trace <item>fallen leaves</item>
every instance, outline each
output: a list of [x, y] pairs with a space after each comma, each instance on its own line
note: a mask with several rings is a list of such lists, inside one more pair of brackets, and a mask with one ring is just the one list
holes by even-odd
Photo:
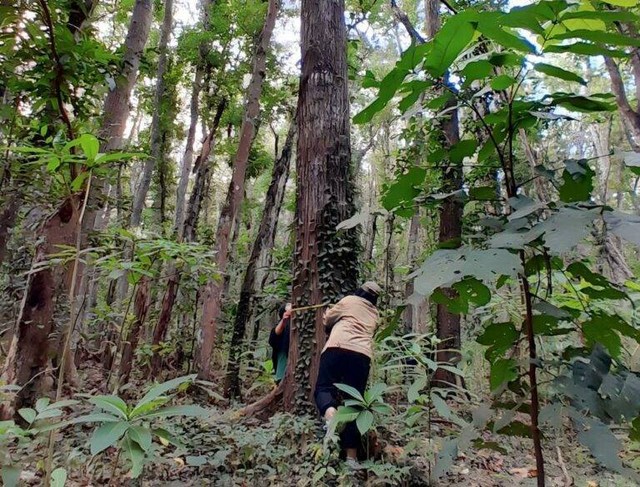
[[526, 478], [533, 478], [537, 477], [537, 471], [535, 468], [523, 467], [519, 467], [515, 468], [511, 468], [508, 473], [523, 479]]

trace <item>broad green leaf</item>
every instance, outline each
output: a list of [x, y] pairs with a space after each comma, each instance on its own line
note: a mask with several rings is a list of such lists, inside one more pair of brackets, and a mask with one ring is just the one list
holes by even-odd
[[146, 404], [162, 396], [169, 391], [177, 388], [181, 385], [188, 382], [193, 382], [198, 374], [193, 374], [186, 376], [182, 376], [160, 384], [153, 387], [147, 393], [138, 403], [132, 412], [132, 417], [136, 412], [137, 410]]
[[37, 414], [37, 413], [34, 409], [30, 408], [22, 408], [18, 410], [18, 414], [28, 423], [31, 424], [35, 421]]
[[629, 434], [629, 438], [631, 441], [640, 442], [640, 416], [638, 416], [632, 421], [632, 425]]
[[96, 422], [120, 422], [122, 418], [105, 413], [93, 413], [91, 414], [85, 415], [77, 417], [71, 420], [71, 424], [89, 423]]
[[437, 78], [443, 76], [460, 54], [473, 38], [475, 31], [475, 25], [470, 22], [467, 17], [461, 15], [457, 15], [452, 17], [444, 24], [439, 32], [434, 36], [432, 48], [425, 61], [425, 68], [433, 76]]
[[613, 104], [607, 103], [600, 100], [583, 96], [560, 94], [555, 94], [553, 97], [553, 103], [573, 111], [588, 113], [593, 112], [602, 112], [613, 111], [615, 108]]
[[473, 277], [485, 283], [492, 283], [502, 275], [515, 276], [520, 272], [521, 266], [519, 258], [507, 250], [494, 249], [478, 250], [468, 247], [462, 247], [455, 250], [437, 250], [423, 263], [419, 270], [408, 277], [415, 277], [414, 285], [416, 294], [429, 297], [438, 287], [447, 287], [468, 277]]
[[360, 413], [356, 419], [356, 425], [361, 435], [363, 435], [368, 432], [371, 428], [374, 421], [374, 417], [371, 411], [365, 410], [360, 412]]
[[485, 78], [491, 75], [493, 71], [494, 67], [491, 63], [485, 60], [469, 62], [460, 72], [459, 74], [464, 80], [464, 85], [469, 86], [472, 82], [476, 80]]
[[178, 406], [174, 406], [152, 411], [148, 413], [137, 416], [136, 417], [148, 419], [153, 418], [162, 418], [178, 416], [197, 417], [204, 417], [210, 414], [208, 410], [196, 405], [180, 405]]
[[637, 0], [601, 0], [611, 5], [630, 8], [638, 6], [638, 4]]
[[487, 357], [491, 362], [513, 347], [518, 339], [520, 334], [516, 329], [513, 323], [509, 322], [491, 323], [486, 327], [481, 335], [476, 339], [477, 343], [490, 347], [487, 351]]
[[106, 411], [114, 414], [125, 420], [128, 418], [128, 408], [125, 402], [121, 398], [117, 396], [110, 395], [108, 396], [98, 396], [92, 397], [88, 399], [89, 402]]
[[577, 82], [583, 85], [586, 85], [586, 81], [581, 77], [574, 73], [555, 66], [544, 63], [537, 63], [532, 67], [537, 71], [547, 75], [562, 79], [564, 80]]
[[465, 157], [471, 157], [475, 153], [477, 146], [477, 142], [471, 139], [467, 139], [459, 142], [453, 145], [449, 151], [449, 156], [451, 161], [455, 163], [462, 163]]
[[152, 437], [151, 430], [145, 427], [141, 426], [132, 426], [127, 432], [128, 437], [132, 440], [136, 442], [145, 452], [148, 451], [151, 446], [152, 442]]
[[42, 412], [50, 403], [50, 398], [46, 397], [37, 400], [35, 406], [35, 410], [38, 412]]
[[516, 80], [512, 77], [508, 75], [501, 75], [492, 79], [490, 84], [492, 89], [496, 91], [500, 91], [505, 90], [515, 84], [516, 84]]
[[484, 12], [480, 18], [481, 20], [478, 25], [478, 30], [488, 38], [506, 48], [527, 53], [536, 53], [535, 47], [527, 40], [513, 33], [502, 27], [503, 24], [500, 21], [501, 14], [493, 12]]
[[383, 395], [387, 389], [387, 385], [384, 383], [376, 383], [369, 388], [365, 392], [365, 398], [370, 405], [372, 402], [381, 401], [383, 400]]
[[[622, 21], [625, 22], [637, 22], [639, 17], [629, 11], [572, 11], [564, 14], [560, 17], [560, 21], [572, 19], [581, 19], [600, 20], [609, 23]], [[635, 3], [638, 0], [627, 0]]]
[[601, 56], [599, 55], [621, 58], [625, 58], [629, 56], [624, 50], [609, 49], [599, 45], [582, 42], [577, 42], [570, 44], [554, 44], [546, 46], [544, 50], [547, 53], [571, 53], [579, 55], [594, 56]]
[[[399, 176], [387, 189], [382, 197], [381, 202], [384, 208], [390, 211], [395, 209], [403, 205], [413, 206], [413, 200], [419, 195], [421, 191], [419, 187], [423, 183], [426, 176], [426, 170], [417, 166], [413, 166], [404, 173]], [[414, 212], [411, 208], [411, 213], [409, 216]]]
[[362, 395], [358, 390], [351, 386], [345, 384], [339, 383], [335, 383], [335, 387], [342, 391], [346, 393], [353, 398], [364, 403], [364, 399]]
[[615, 358], [619, 357], [620, 355], [622, 343], [620, 337], [616, 331], [611, 327], [611, 323], [602, 316], [594, 316], [582, 324], [582, 331], [588, 343], [592, 346], [598, 343], [602, 344], [608, 351], [611, 356]]
[[90, 446], [91, 454], [94, 456], [110, 447], [115, 445], [125, 433], [130, 426], [128, 422], [110, 422], [104, 424], [96, 429], [92, 435], [90, 441]]
[[489, 200], [494, 200], [498, 199], [498, 190], [497, 186], [484, 186], [482, 187], [473, 187], [469, 189], [469, 197], [474, 200], [484, 201]]
[[614, 210], [615, 211], [605, 211], [603, 214], [604, 220], [607, 226], [607, 229], [628, 242], [640, 247], [640, 216], [629, 214]]
[[18, 466], [10, 465], [4, 465], [1, 469], [1, 475], [4, 487], [17, 487], [20, 478], [21, 470]]
[[631, 171], [640, 176], [640, 154], [635, 152], [630, 151], [626, 151], [621, 153], [624, 163]]
[[358, 416], [360, 414], [360, 410], [350, 407], [340, 406], [332, 419], [332, 423], [334, 426], [338, 424], [354, 421]]
[[494, 391], [504, 384], [515, 380], [518, 376], [518, 372], [516, 366], [516, 362], [512, 359], [499, 359], [491, 364], [490, 375], [490, 386], [492, 391]]
[[569, 203], [589, 200], [594, 187], [593, 180], [595, 173], [589, 166], [586, 160], [570, 160], [565, 162], [566, 168], [563, 172], [562, 176], [563, 182], [559, 189], [559, 195], [562, 202]]
[[612, 32], [585, 30], [573, 30], [554, 36], [554, 39], [560, 40], [573, 39], [583, 39], [589, 41], [610, 45], [619, 46], [623, 46], [640, 47], [640, 40], [632, 37]]
[[409, 388], [407, 394], [407, 398], [410, 403], [415, 403], [419, 399], [421, 391], [426, 387], [427, 383], [427, 378], [424, 376], [420, 376], [415, 380]]
[[51, 474], [51, 487], [64, 487], [67, 480], [67, 470], [61, 467], [57, 467]]
[[138, 478], [141, 474], [144, 466], [145, 458], [145, 453], [139, 445], [128, 437], [125, 437], [123, 444], [123, 451], [126, 457], [131, 463], [132, 468], [130, 474], [133, 479]]
[[82, 134], [79, 138], [79, 142], [86, 157], [90, 160], [94, 160], [98, 154], [100, 145], [98, 139], [94, 136], [90, 134]]

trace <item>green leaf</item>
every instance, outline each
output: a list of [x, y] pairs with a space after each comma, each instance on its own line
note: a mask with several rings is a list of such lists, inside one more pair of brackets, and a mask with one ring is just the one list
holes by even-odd
[[410, 403], [414, 403], [419, 399], [421, 391], [426, 387], [427, 383], [427, 378], [424, 376], [420, 376], [412, 383], [408, 390], [407, 394], [407, 398]]
[[21, 470], [19, 467], [11, 465], [4, 465], [1, 469], [1, 475], [4, 487], [17, 487], [20, 478]]
[[520, 270], [521, 266], [519, 258], [507, 250], [492, 249], [486, 250], [463, 247], [453, 250], [437, 250], [424, 262], [418, 271], [408, 277], [415, 277], [414, 284], [416, 294], [429, 297], [438, 287], [448, 287], [454, 283], [462, 280], [466, 277], [473, 277], [485, 283], [492, 283], [502, 275], [516, 276]]
[[197, 417], [204, 417], [210, 414], [208, 410], [196, 405], [181, 405], [164, 408], [140, 415], [134, 417], [147, 419], [154, 418], [162, 418], [178, 416]]
[[496, 91], [500, 91], [505, 90], [516, 83], [516, 80], [512, 77], [508, 75], [499, 75], [491, 80], [490, 84], [492, 89]]
[[624, 58], [628, 57], [628, 54], [622, 50], [616, 50], [593, 44], [582, 42], [578, 42], [570, 44], [549, 45], [545, 47], [544, 51], [547, 53], [571, 53], [584, 56], [600, 56], [600, 55], [613, 57]]
[[118, 422], [122, 420], [118, 417], [105, 413], [94, 413], [86, 415], [80, 416], [71, 420], [71, 424], [89, 423], [96, 422]]
[[332, 423], [337, 424], [350, 422], [355, 420], [358, 416], [360, 414], [360, 410], [350, 407], [340, 406], [337, 411], [332, 420]]
[[637, 175], [640, 175], [640, 154], [635, 152], [630, 151], [626, 151], [621, 153], [624, 163], [631, 171]]
[[574, 73], [555, 66], [544, 63], [537, 63], [532, 67], [537, 71], [547, 75], [565, 80], [577, 82], [583, 85], [586, 85], [586, 81], [581, 77]]
[[361, 402], [362, 403], [366, 402], [365, 401], [363, 397], [359, 391], [353, 387], [345, 384], [339, 383], [335, 383], [335, 387], [342, 391], [346, 393], [353, 398]]
[[489, 76], [493, 73], [494, 66], [489, 62], [485, 60], [469, 62], [460, 72], [459, 74], [464, 80], [464, 85], [469, 86], [472, 82], [476, 80], [485, 78]]
[[638, 416], [632, 421], [631, 426], [629, 433], [629, 438], [631, 441], [640, 442], [640, 416]]
[[[635, 15], [628, 11], [571, 11], [565, 13], [560, 17], [560, 21], [563, 21], [573, 19], [579, 19], [600, 20], [607, 23], [620, 22], [637, 22], [639, 18]], [[627, 0], [635, 3], [637, 0]]]
[[152, 436], [151, 432], [148, 428], [141, 426], [132, 426], [127, 432], [128, 437], [132, 440], [136, 442], [145, 452], [148, 451], [152, 444]]
[[613, 210], [615, 211], [606, 211], [602, 214], [607, 225], [607, 229], [628, 242], [640, 247], [640, 216], [628, 214]]
[[475, 31], [475, 25], [468, 20], [468, 16], [460, 15], [455, 15], [448, 20], [434, 37], [431, 50], [425, 61], [425, 68], [433, 76], [437, 78], [441, 77], [451, 66], [460, 54], [473, 38]]
[[109, 422], [97, 428], [91, 436], [90, 443], [91, 454], [94, 456], [108, 448], [116, 444], [118, 440], [122, 437], [130, 426], [128, 422]]
[[485, 186], [481, 187], [473, 187], [469, 189], [469, 196], [471, 199], [481, 201], [494, 200], [498, 199], [498, 190], [496, 186]]
[[492, 323], [485, 327], [483, 332], [476, 340], [479, 344], [498, 348], [504, 351], [511, 349], [518, 339], [520, 334], [516, 329], [513, 323], [509, 322], [502, 322], [500, 323]]
[[125, 420], [128, 418], [128, 408], [125, 402], [118, 396], [109, 395], [107, 396], [98, 396], [92, 397], [88, 399], [89, 402], [95, 405], [99, 408], [116, 415]]
[[638, 6], [637, 5], [637, 0], [601, 0], [611, 5], [630, 8]]
[[186, 376], [182, 376], [160, 384], [155, 386], [149, 390], [145, 396], [141, 399], [133, 410], [131, 415], [134, 416], [139, 409], [146, 404], [151, 402], [168, 392], [179, 387], [183, 384], [189, 382], [193, 382], [198, 374], [193, 374]]
[[504, 47], [518, 51], [532, 54], [536, 52], [535, 47], [529, 41], [510, 32], [501, 26], [504, 25], [500, 18], [504, 15], [494, 12], [484, 12], [478, 26], [478, 30], [487, 37]]
[[587, 113], [594, 112], [606, 112], [615, 110], [614, 105], [593, 98], [589, 98], [584, 96], [556, 94], [553, 98], [554, 103], [570, 110]]
[[566, 161], [566, 168], [563, 172], [562, 176], [563, 182], [559, 189], [559, 194], [561, 201], [568, 203], [584, 201], [588, 201], [591, 197], [592, 192], [594, 187], [593, 180], [595, 173], [589, 166], [586, 160], [573, 161]]
[[98, 139], [94, 136], [90, 134], [82, 134], [78, 139], [85, 155], [89, 160], [94, 160], [98, 154], [100, 145]]
[[374, 417], [372, 412], [368, 410], [365, 410], [360, 413], [356, 419], [356, 425], [361, 435], [363, 435], [368, 432], [371, 428], [374, 421]]
[[475, 153], [477, 146], [477, 141], [471, 139], [467, 139], [459, 142], [451, 147], [449, 154], [450, 160], [455, 163], [462, 163], [465, 157], [471, 157]]
[[145, 457], [145, 453], [139, 445], [128, 437], [125, 437], [123, 444], [123, 451], [126, 458], [130, 461], [132, 466], [131, 473], [131, 477], [135, 479], [141, 475], [144, 465]]
[[31, 424], [35, 421], [37, 414], [37, 413], [34, 409], [30, 408], [22, 408], [18, 410], [18, 414], [28, 423]]
[[511, 359], [499, 359], [491, 364], [490, 375], [490, 387], [492, 391], [494, 391], [504, 384], [517, 379], [518, 373], [515, 360]]
[[403, 305], [397, 307], [392, 318], [387, 326], [378, 332], [375, 337], [375, 342], [380, 343], [388, 337], [392, 335], [398, 327], [400, 320], [405, 309], [407, 305]]
[[620, 357], [622, 343], [619, 335], [611, 326], [611, 322], [601, 315], [595, 315], [582, 324], [582, 330], [588, 344], [592, 346], [598, 343], [602, 344], [608, 351], [611, 356], [615, 358]]
[[[421, 192], [419, 186], [423, 183], [426, 176], [426, 170], [417, 166], [413, 166], [404, 173], [399, 176], [387, 189], [382, 197], [381, 202], [384, 208], [390, 211], [406, 204], [407, 205], [413, 206], [413, 201]], [[411, 209], [411, 214], [414, 212]]]
[[67, 479], [67, 470], [61, 467], [57, 467], [51, 474], [51, 487], [64, 487]]
[[609, 45], [624, 46], [640, 47], [640, 39], [608, 31], [592, 30], [572, 30], [553, 36], [554, 37], [551, 39], [560, 40], [572, 39], [577, 38]]
[[50, 398], [46, 397], [42, 398], [41, 398], [36, 401], [35, 408], [37, 412], [42, 412], [50, 403]]

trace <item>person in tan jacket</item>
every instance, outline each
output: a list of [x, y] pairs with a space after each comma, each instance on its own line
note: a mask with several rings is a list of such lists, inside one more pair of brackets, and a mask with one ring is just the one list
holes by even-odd
[[[378, 320], [377, 300], [382, 289], [373, 281], [367, 281], [351, 295], [345, 297], [325, 313], [324, 324], [329, 337], [321, 355], [318, 375], [314, 396], [317, 407], [328, 423], [334, 415], [340, 403], [339, 391], [334, 384], [339, 383], [349, 385], [363, 394], [367, 383], [373, 351], [373, 338]], [[346, 425], [341, 435], [341, 446], [346, 452], [347, 460], [356, 461], [358, 443], [362, 441], [354, 421]]]

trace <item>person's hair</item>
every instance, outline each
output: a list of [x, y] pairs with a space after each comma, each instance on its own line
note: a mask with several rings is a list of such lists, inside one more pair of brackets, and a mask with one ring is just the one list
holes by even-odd
[[361, 298], [365, 299], [375, 306], [377, 305], [378, 296], [372, 293], [370, 293], [361, 288], [359, 288], [352, 294], [354, 295]]
[[279, 308], [278, 311], [278, 315], [281, 320], [286, 310], [287, 304], [289, 303], [282, 303]]

